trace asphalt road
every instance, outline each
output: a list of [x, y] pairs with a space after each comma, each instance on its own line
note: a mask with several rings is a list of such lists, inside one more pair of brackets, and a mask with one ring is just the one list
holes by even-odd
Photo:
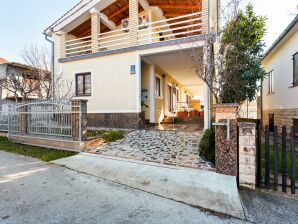
[[34, 159], [0, 151], [0, 223], [3, 224], [30, 224], [67, 223], [71, 224], [114, 223], [148, 223], [152, 224], [156, 223], [160, 224], [165, 223], [177, 224], [184, 223], [244, 223], [236, 219], [223, 219], [184, 204], [163, 198], [147, 193], [80, 173], [55, 165], [53, 165]]

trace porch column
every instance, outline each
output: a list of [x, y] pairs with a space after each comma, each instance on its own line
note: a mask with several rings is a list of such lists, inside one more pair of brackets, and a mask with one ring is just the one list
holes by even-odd
[[150, 111], [150, 123], [155, 123], [155, 70], [154, 65], [150, 65], [150, 82], [149, 95], [150, 103], [149, 107]]
[[137, 37], [138, 31], [138, 0], [129, 0], [129, 35], [130, 45], [132, 46], [136, 46], [138, 43]]
[[98, 44], [99, 44], [98, 40], [100, 32], [100, 15], [99, 11], [95, 8], [93, 8], [90, 10], [91, 18], [91, 37], [92, 53], [97, 53], [98, 51]]
[[211, 99], [211, 95], [210, 90], [207, 84], [204, 83], [204, 130], [212, 128], [211, 127], [211, 104], [210, 106]]
[[60, 39], [60, 58], [66, 58], [66, 46], [67, 34], [63, 32], [59, 32], [58, 35]]

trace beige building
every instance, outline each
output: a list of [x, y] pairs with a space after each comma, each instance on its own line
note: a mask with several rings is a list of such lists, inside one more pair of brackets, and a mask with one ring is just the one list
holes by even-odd
[[[106, 126], [110, 127], [135, 128], [143, 126], [144, 122], [155, 124], [162, 122], [168, 116], [178, 116], [178, 112], [184, 111], [188, 112], [201, 110], [199, 105], [204, 105], [205, 128], [210, 127], [210, 92], [207, 87], [198, 77], [197, 72], [204, 72], [204, 52], [206, 40], [212, 35], [216, 36], [217, 26], [217, 14], [218, 0], [123, 0], [119, 1], [111, 0], [83, 0], [45, 30], [45, 34], [53, 38], [55, 57], [55, 74], [61, 74], [73, 83], [73, 97], [88, 100], [88, 121], [90, 126], [99, 127]], [[201, 64], [194, 60], [194, 53], [196, 58], [200, 58]]]
[[268, 74], [267, 78], [263, 81], [263, 121], [264, 125], [270, 124], [271, 126], [276, 125], [280, 126], [285, 125], [289, 128], [294, 125], [296, 126], [296, 130], [298, 131], [298, 16], [297, 16], [269, 49], [266, 54], [262, 62], [262, 63]]

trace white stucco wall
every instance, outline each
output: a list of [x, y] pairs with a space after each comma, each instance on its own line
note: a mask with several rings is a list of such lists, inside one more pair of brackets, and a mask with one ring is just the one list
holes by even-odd
[[[65, 78], [73, 80], [76, 73], [91, 72], [92, 78], [92, 97], [79, 97], [88, 100], [88, 113], [121, 113], [140, 112], [140, 82], [139, 59], [137, 52], [129, 52], [125, 53], [89, 59], [71, 62], [61, 64], [63, 75]], [[130, 74], [130, 65], [136, 65], [137, 74]], [[74, 86], [72, 91], [75, 91]]]
[[296, 28], [293, 29], [279, 46], [264, 59], [262, 63], [267, 73], [273, 70], [273, 86], [274, 94], [268, 94], [268, 79], [266, 78], [263, 83], [263, 110], [278, 109], [287, 109], [298, 108], [298, 87], [292, 87], [293, 79], [293, 56], [298, 50], [298, 27], [296, 24]]

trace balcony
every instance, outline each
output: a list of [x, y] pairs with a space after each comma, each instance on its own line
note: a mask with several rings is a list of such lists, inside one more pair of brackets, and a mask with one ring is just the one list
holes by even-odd
[[195, 12], [197, 13], [188, 14], [180, 16], [168, 18], [163, 20], [142, 23], [142, 25], [138, 25], [136, 32], [130, 32], [129, 28], [119, 28], [108, 32], [104, 32], [97, 35], [96, 38], [90, 35], [79, 38], [65, 39], [65, 46], [63, 54], [65, 58], [73, 57], [83, 55], [114, 50], [146, 45], [163, 42], [166, 44], [170, 41], [206, 34], [207, 21], [203, 21], [204, 17], [203, 12]]

